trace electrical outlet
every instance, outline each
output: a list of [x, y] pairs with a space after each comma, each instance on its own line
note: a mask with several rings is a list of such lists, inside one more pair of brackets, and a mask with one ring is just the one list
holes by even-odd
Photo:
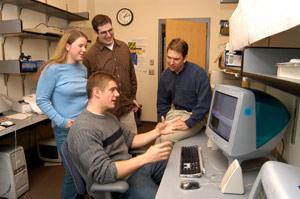
[[148, 72], [149, 75], [155, 75], [155, 70], [153, 69], [149, 69]]

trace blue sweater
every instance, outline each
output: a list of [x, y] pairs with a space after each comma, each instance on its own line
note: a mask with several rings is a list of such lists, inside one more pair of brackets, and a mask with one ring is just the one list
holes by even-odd
[[200, 121], [208, 111], [210, 106], [211, 98], [211, 88], [205, 71], [196, 65], [190, 62], [186, 62], [182, 70], [177, 74], [168, 69], [163, 72], [160, 78], [158, 89], [157, 102], [157, 113], [159, 117], [165, 116], [170, 109], [172, 103], [175, 107], [175, 109], [181, 110], [185, 110], [192, 113], [191, 117], [185, 121], [186, 125], [190, 128], [194, 126], [195, 123]]
[[67, 123], [67, 119], [75, 119], [85, 107], [87, 103], [86, 87], [87, 77], [87, 71], [84, 65], [78, 63], [76, 64], [53, 64], [49, 66], [43, 70], [38, 82], [36, 94], [36, 101], [42, 112], [48, 116], [52, 121], [52, 126], [57, 127], [64, 128]]

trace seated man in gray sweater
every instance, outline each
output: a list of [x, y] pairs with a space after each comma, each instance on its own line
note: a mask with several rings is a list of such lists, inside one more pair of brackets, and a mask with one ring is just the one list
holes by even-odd
[[139, 156], [133, 157], [128, 153], [129, 149], [139, 148], [148, 144], [162, 135], [173, 133], [172, 128], [172, 123], [161, 123], [157, 125], [155, 129], [146, 133], [136, 135], [122, 127], [120, 123], [115, 116], [107, 111], [114, 108], [119, 95], [115, 78], [109, 74], [101, 72], [97, 72], [90, 76], [87, 85], [88, 104], [85, 110], [79, 116], [71, 128], [67, 139], [69, 150], [73, 161], [87, 185], [87, 190], [89, 190], [91, 185], [95, 182], [100, 183], [110, 183], [125, 178], [129, 185], [129, 189], [126, 193], [122, 194], [122, 198], [155, 198], [156, 193], [166, 165], [166, 161], [168, 158], [172, 149], [172, 143], [168, 141], [152, 146], [143, 154]]

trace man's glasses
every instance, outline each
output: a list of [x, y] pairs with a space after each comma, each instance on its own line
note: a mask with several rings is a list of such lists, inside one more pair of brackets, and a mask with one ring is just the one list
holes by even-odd
[[113, 33], [113, 29], [112, 28], [106, 31], [103, 31], [99, 32], [100, 35], [105, 36], [109, 34], [112, 35]]

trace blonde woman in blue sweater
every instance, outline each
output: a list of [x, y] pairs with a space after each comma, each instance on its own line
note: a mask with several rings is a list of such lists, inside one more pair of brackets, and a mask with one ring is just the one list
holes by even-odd
[[[60, 152], [61, 143], [62, 144], [66, 138], [70, 128], [72, 125], [75, 119], [85, 107], [87, 103], [86, 87], [87, 77], [87, 71], [84, 65], [80, 63], [85, 55], [87, 42], [87, 36], [81, 32], [76, 30], [69, 30], [60, 39], [53, 55], [44, 65], [39, 72], [41, 72], [37, 87], [36, 96], [36, 102], [40, 109], [51, 119], [57, 147]], [[61, 198], [66, 199], [76, 198], [76, 190], [71, 176], [67, 170], [66, 172], [62, 189]]]

